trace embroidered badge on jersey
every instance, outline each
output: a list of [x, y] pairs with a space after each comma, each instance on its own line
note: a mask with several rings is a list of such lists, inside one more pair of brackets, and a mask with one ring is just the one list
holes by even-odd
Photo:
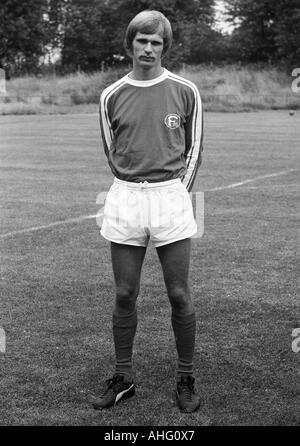
[[179, 115], [177, 114], [169, 114], [165, 117], [164, 121], [165, 125], [172, 130], [176, 129], [180, 127], [181, 119]]

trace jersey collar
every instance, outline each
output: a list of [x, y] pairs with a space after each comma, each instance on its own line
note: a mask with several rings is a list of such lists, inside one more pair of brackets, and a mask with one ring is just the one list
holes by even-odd
[[129, 77], [129, 75], [130, 73], [125, 76], [126, 83], [127, 83], [134, 86], [141, 87], [149, 87], [161, 82], [167, 78], [168, 74], [168, 70], [164, 68], [164, 69], [163, 73], [159, 76], [153, 79], [147, 80], [136, 80]]

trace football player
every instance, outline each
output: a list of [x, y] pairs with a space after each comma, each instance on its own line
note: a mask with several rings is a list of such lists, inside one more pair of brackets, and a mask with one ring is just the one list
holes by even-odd
[[170, 21], [159, 11], [146, 10], [136, 15], [128, 25], [124, 41], [125, 49], [132, 59], [132, 71], [103, 91], [100, 100], [100, 124], [105, 153], [114, 178], [106, 199], [101, 234], [111, 244], [111, 256], [116, 289], [116, 296], [113, 314], [113, 333], [116, 361], [114, 375], [106, 381], [104, 392], [93, 404], [95, 409], [105, 409], [135, 394], [135, 389], [132, 365], [132, 352], [137, 323], [136, 301], [139, 293], [141, 270], [149, 240], [154, 244], [159, 258], [172, 311], [171, 320], [178, 357], [176, 392], [178, 405], [183, 412], [193, 412], [200, 407], [200, 399], [195, 390], [193, 364], [196, 324], [195, 313], [188, 280], [191, 244], [191, 238], [197, 231], [191, 201], [188, 193], [192, 188], [201, 159], [203, 132], [203, 113], [199, 92], [195, 84], [169, 71], [162, 66], [162, 59], [171, 47], [172, 33]]

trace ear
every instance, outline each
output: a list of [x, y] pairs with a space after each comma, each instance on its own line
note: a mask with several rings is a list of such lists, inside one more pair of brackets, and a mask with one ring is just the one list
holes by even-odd
[[124, 38], [123, 46], [125, 50], [127, 56], [132, 57], [133, 57], [133, 54], [132, 47], [130, 48], [127, 46], [126, 41]]
[[125, 50], [127, 55], [130, 57], [133, 57], [133, 53], [132, 48], [126, 48]]

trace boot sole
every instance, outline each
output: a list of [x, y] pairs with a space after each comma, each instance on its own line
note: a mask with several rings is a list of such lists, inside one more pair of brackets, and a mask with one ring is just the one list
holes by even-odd
[[126, 389], [118, 394], [116, 396], [115, 400], [105, 405], [101, 405], [101, 403], [97, 403], [97, 402], [92, 403], [94, 409], [97, 410], [107, 409], [116, 405], [121, 401], [125, 400], [135, 395], [135, 387], [133, 383], [128, 389]]

